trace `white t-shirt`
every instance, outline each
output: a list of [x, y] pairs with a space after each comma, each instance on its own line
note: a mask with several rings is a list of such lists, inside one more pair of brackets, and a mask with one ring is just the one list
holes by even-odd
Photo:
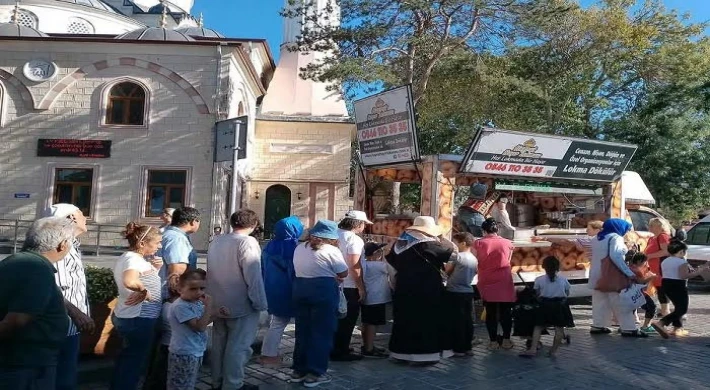
[[556, 276], [555, 281], [551, 281], [547, 275], [543, 275], [536, 278], [534, 284], [534, 288], [540, 297], [547, 298], [564, 298], [568, 296], [571, 288], [570, 284], [566, 278], [562, 276]]
[[[159, 287], [160, 283], [160, 278], [156, 269], [138, 253], [128, 251], [119, 257], [114, 268], [114, 279], [118, 288], [119, 296], [114, 312], [117, 317], [122, 318], [135, 318], [140, 315], [142, 303], [132, 306], [127, 306], [125, 303], [127, 299], [133, 292], [125, 287], [123, 280], [123, 275], [126, 270], [135, 270], [142, 275], [153, 276], [157, 281]], [[161, 300], [160, 296], [150, 298]]]
[[[356, 234], [350, 231], [339, 229], [338, 232], [339, 237], [338, 241], [340, 250], [344, 259], [346, 259], [346, 265], [348, 255], [357, 255], [360, 257], [364, 252], [364, 241]], [[349, 273], [347, 277], [345, 278], [343, 286], [345, 288], [356, 288], [357, 286], [355, 282], [354, 276]]]
[[667, 258], [661, 263], [662, 273], [662, 278], [667, 279], [684, 280], [684, 278], [681, 278], [679, 271], [680, 266], [684, 265], [688, 266], [688, 263], [686, 259], [672, 256]]
[[315, 251], [306, 243], [302, 243], [295, 249], [293, 263], [296, 277], [303, 278], [335, 277], [339, 274], [349, 269], [340, 251], [337, 247], [325, 243], [319, 250]]
[[364, 302], [365, 305], [374, 305], [387, 303], [392, 301], [391, 292], [389, 281], [389, 265], [384, 261], [365, 261], [363, 262], [364, 280], [366, 295]]

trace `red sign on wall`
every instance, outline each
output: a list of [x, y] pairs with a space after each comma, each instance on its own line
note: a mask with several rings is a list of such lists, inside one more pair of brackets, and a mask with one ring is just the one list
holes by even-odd
[[67, 157], [90, 158], [110, 158], [111, 140], [89, 140], [67, 139], [38, 139], [37, 154], [38, 157]]

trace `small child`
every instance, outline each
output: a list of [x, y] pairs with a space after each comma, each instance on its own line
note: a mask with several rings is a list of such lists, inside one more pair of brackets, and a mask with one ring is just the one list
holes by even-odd
[[640, 330], [645, 333], [655, 333], [654, 329], [650, 326], [650, 322], [654, 317], [656, 313], [656, 306], [651, 296], [653, 289], [653, 285], [649, 283], [657, 276], [651, 272], [648, 263], [646, 255], [641, 252], [629, 251], [626, 255], [626, 261], [631, 269], [637, 277], [637, 280], [642, 283], [647, 283], [647, 286], [643, 292], [645, 300], [645, 304], [641, 307], [644, 311], [644, 318], [645, 318]]
[[555, 334], [553, 344], [549, 352], [548, 356], [553, 357], [561, 344], [564, 337], [564, 327], [574, 327], [573, 317], [567, 301], [570, 291], [571, 286], [565, 277], [558, 275], [560, 264], [559, 260], [553, 256], [548, 256], [543, 261], [542, 266], [546, 274], [535, 279], [534, 288], [540, 300], [540, 304], [536, 318], [536, 324], [530, 349], [520, 355], [522, 357], [534, 357], [537, 353], [538, 346], [543, 330], [547, 327], [551, 326], [555, 328]]
[[381, 244], [370, 242], [364, 246], [364, 252], [366, 259], [363, 269], [363, 279], [365, 287], [366, 295], [361, 308], [362, 331], [363, 344], [361, 351], [362, 356], [372, 358], [385, 358], [389, 356], [384, 349], [379, 348], [374, 345], [374, 341], [378, 326], [386, 325], [386, 304], [392, 301], [391, 290], [389, 279], [390, 272], [388, 264], [383, 261], [384, 257], [383, 247], [388, 244]]
[[473, 356], [472, 349], [474, 331], [473, 322], [473, 304], [474, 296], [472, 284], [474, 278], [477, 273], [478, 262], [476, 258], [471, 252], [471, 247], [475, 239], [472, 234], [465, 232], [453, 234], [453, 241], [458, 248], [458, 254], [456, 260], [446, 264], [446, 272], [449, 276], [446, 287], [449, 312], [449, 322], [452, 326], [453, 352], [456, 357]]
[[[689, 301], [687, 285], [687, 280], [699, 275], [710, 270], [710, 264], [706, 264], [695, 269], [688, 264], [686, 257], [688, 246], [683, 242], [673, 239], [668, 246], [668, 253], [671, 255], [665, 259], [661, 264], [662, 284], [662, 288], [674, 306], [674, 310], [670, 313], [651, 325], [663, 338], [668, 338], [670, 334], [679, 337], [687, 336], [688, 332], [683, 328], [682, 317], [687, 313]], [[672, 324], [675, 330], [668, 332], [665, 328]]]
[[178, 290], [181, 296], [172, 303], [168, 316], [172, 334], [169, 347], [167, 388], [171, 390], [194, 390], [203, 356], [206, 349], [207, 338], [206, 329], [213, 319], [212, 306], [212, 298], [205, 294], [206, 272], [201, 269], [189, 269], [179, 277]]

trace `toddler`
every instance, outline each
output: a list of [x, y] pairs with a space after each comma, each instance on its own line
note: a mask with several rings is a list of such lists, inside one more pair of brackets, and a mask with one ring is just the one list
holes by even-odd
[[386, 325], [386, 304], [392, 301], [391, 290], [389, 279], [390, 272], [388, 264], [383, 261], [384, 255], [383, 248], [388, 244], [381, 244], [370, 242], [365, 245], [364, 250], [364, 254], [366, 258], [363, 269], [363, 279], [365, 287], [366, 295], [361, 308], [361, 312], [363, 345], [360, 353], [365, 357], [376, 358], [384, 358], [388, 357], [384, 349], [375, 347], [374, 342], [378, 326]]
[[651, 296], [653, 292], [653, 285], [649, 283], [657, 276], [651, 272], [648, 263], [646, 255], [641, 252], [631, 251], [626, 254], [626, 261], [631, 269], [637, 277], [637, 280], [641, 283], [647, 283], [647, 286], [643, 292], [645, 300], [645, 304], [641, 307], [645, 312], [643, 325], [641, 327], [641, 331], [645, 333], [655, 333], [654, 329], [650, 326], [650, 322], [654, 318], [656, 311], [656, 305]]

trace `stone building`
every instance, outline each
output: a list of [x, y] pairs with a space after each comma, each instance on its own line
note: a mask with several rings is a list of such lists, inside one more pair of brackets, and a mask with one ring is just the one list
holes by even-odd
[[[54, 202], [70, 202], [78, 205], [89, 217], [90, 235], [85, 240], [92, 243], [99, 225], [121, 226], [133, 219], [156, 224], [161, 209], [190, 204], [203, 212], [203, 228], [194, 238], [197, 248], [205, 248], [212, 226], [227, 226], [231, 177], [238, 181], [237, 205], [252, 207], [265, 217], [290, 213], [301, 216], [307, 224], [320, 217], [337, 217], [349, 207], [347, 184], [351, 130], [344, 104], [334, 97], [324, 98], [314, 93], [321, 87], [316, 84], [280, 76], [284, 57], [276, 68], [266, 41], [257, 39], [231, 39], [203, 26], [201, 21], [189, 14], [194, 0], [175, 0], [163, 3], [153, 0], [24, 0], [16, 7], [14, 0], [0, 0], [0, 199], [0, 220], [32, 220]], [[246, 155], [233, 170], [230, 162], [214, 163], [215, 122], [238, 117], [247, 117]], [[313, 96], [313, 107], [320, 107], [320, 101], [342, 104], [342, 112], [290, 111], [289, 105], [277, 101], [269, 113], [262, 112], [268, 102], [296, 84], [294, 99]], [[101, 245], [122, 245], [116, 233], [101, 236]], [[0, 229], [5, 239], [13, 233], [6, 222]], [[297, 54], [296, 62], [308, 59]]]

